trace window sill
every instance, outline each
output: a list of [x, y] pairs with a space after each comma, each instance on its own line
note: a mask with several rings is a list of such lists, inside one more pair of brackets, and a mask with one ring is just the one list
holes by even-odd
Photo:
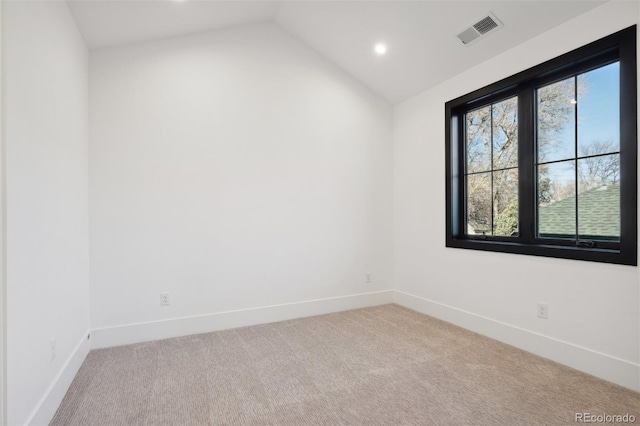
[[521, 254], [566, 259], [581, 260], [624, 265], [637, 266], [637, 257], [626, 255], [622, 250], [599, 248], [592, 248], [569, 246], [562, 246], [542, 244], [526, 244], [518, 242], [509, 242], [490, 240], [462, 239], [448, 238], [446, 242], [446, 247], [496, 252]]

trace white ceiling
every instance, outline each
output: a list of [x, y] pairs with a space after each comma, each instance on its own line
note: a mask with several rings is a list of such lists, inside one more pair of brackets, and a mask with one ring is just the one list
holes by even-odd
[[[278, 1], [128, 0], [68, 0], [70, 9], [89, 48], [94, 49], [260, 22], [274, 22], [349, 73], [391, 103], [396, 103], [436, 85], [444, 80], [583, 13], [606, 1], [529, 1], [525, 0], [471, 1]], [[484, 16], [491, 11], [505, 26], [469, 46], [463, 46], [455, 36]], [[389, 52], [381, 57], [372, 53], [375, 42], [386, 42]]]
[[218, 1], [186, 0], [182, 1], [168, 0], [69, 0], [67, 2], [88, 47], [94, 49], [193, 33], [273, 20], [280, 6], [280, 1]]

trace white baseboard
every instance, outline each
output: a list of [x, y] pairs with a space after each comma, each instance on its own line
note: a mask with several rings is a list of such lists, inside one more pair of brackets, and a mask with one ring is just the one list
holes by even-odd
[[635, 363], [570, 343], [485, 317], [450, 306], [400, 291], [394, 290], [394, 302], [408, 308], [434, 317], [527, 351], [630, 389], [640, 392], [640, 365]]
[[88, 354], [91, 348], [90, 342], [86, 337], [89, 332], [88, 329], [68, 359], [31, 414], [25, 424], [30, 425], [48, 425], [52, 419], [77, 373]]
[[209, 314], [156, 321], [93, 329], [91, 333], [92, 349], [117, 346], [135, 343], [203, 333], [221, 330], [293, 319], [385, 304], [393, 303], [393, 290], [359, 294], [254, 308], [221, 312]]

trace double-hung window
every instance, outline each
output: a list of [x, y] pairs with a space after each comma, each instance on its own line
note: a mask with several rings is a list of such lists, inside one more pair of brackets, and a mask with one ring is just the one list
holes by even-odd
[[633, 265], [637, 264], [637, 111], [636, 30], [634, 26], [493, 84], [446, 103], [446, 166], [447, 246]]

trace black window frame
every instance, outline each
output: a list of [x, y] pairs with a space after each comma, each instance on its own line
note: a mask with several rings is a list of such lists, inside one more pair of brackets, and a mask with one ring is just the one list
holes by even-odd
[[[450, 247], [610, 263], [637, 266], [637, 96], [636, 25], [630, 27], [492, 84], [445, 103], [446, 173], [446, 246]], [[535, 169], [536, 157], [535, 90], [541, 86], [598, 68], [617, 61], [620, 66], [620, 242], [592, 241], [575, 241], [558, 238], [541, 238], [536, 236], [537, 187]], [[518, 95], [518, 175], [519, 231], [517, 236], [511, 237], [468, 235], [466, 231], [465, 158], [465, 112]]]

